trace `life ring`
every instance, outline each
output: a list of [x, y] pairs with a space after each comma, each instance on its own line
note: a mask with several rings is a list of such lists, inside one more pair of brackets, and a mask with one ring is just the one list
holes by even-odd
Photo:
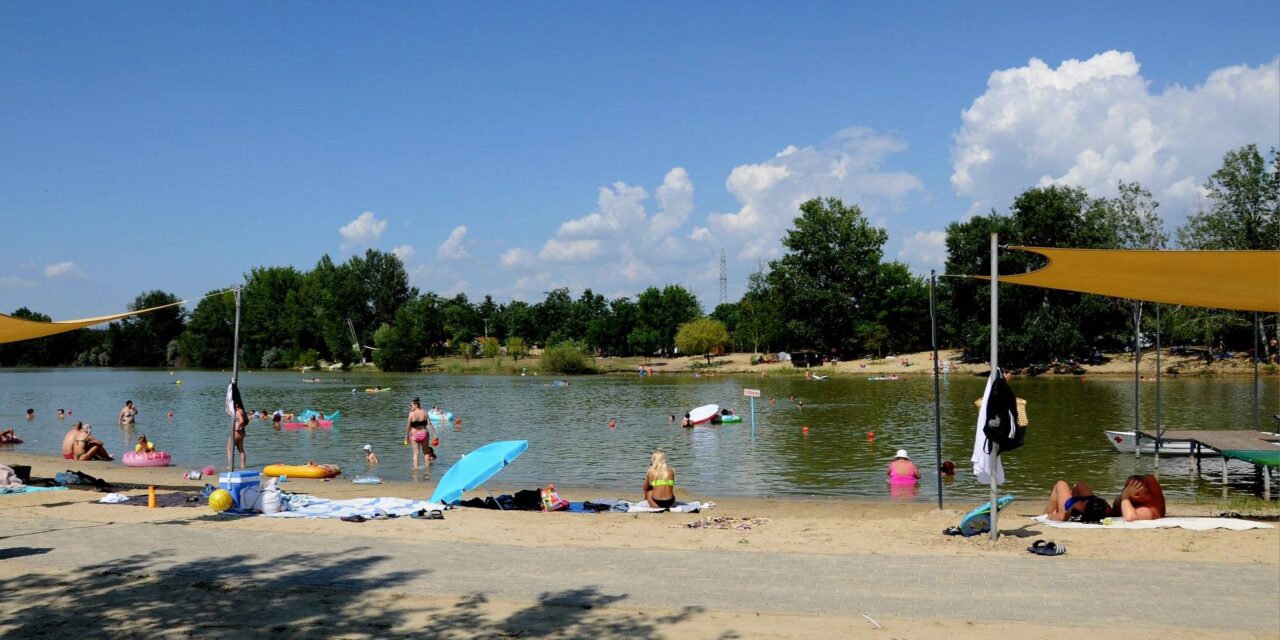
[[265, 467], [261, 474], [267, 476], [285, 476], [293, 478], [311, 478], [318, 479], [335, 477], [341, 473], [340, 466], [329, 464], [314, 465], [316, 464], [297, 465], [271, 464]]
[[171, 465], [171, 457], [169, 453], [165, 451], [152, 451], [150, 452], [126, 452], [122, 457], [122, 461], [125, 466], [136, 467], [162, 467]]

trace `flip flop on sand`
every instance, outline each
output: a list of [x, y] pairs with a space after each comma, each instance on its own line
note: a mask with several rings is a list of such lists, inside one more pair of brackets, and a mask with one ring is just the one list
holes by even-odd
[[425, 509], [421, 509], [412, 513], [410, 517], [416, 519], [440, 520], [444, 519], [443, 513], [437, 509], [429, 510]]
[[1051, 541], [1037, 540], [1027, 550], [1038, 555], [1051, 556], [1055, 556], [1065, 554], [1067, 550], [1065, 545], [1059, 545]]
[[959, 527], [953, 527], [955, 526], [944, 529], [943, 534], [949, 536], [959, 536], [963, 534]]
[[361, 523], [367, 520], [364, 516], [356, 514], [357, 515], [344, 516], [339, 519], [346, 522], [352, 522]]

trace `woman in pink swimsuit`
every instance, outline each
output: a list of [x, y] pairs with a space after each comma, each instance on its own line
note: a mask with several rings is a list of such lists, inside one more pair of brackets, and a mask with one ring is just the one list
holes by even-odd
[[905, 449], [899, 449], [890, 464], [887, 473], [891, 485], [913, 485], [917, 483], [920, 477], [920, 473], [916, 467], [911, 461]]

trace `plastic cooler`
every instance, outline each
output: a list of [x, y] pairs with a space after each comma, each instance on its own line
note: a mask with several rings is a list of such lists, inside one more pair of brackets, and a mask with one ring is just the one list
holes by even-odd
[[257, 497], [260, 487], [260, 473], [254, 469], [221, 473], [219, 477], [219, 486], [230, 493], [234, 501], [236, 509], [247, 509], [252, 506]]

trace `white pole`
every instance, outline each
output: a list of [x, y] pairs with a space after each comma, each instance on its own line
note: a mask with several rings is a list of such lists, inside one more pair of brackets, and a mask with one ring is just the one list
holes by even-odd
[[[991, 255], [990, 276], [991, 315], [990, 322], [990, 362], [991, 370], [990, 374], [993, 378], [997, 375], [998, 355], [998, 233], [992, 232], [990, 238], [990, 251]], [[999, 446], [993, 443], [991, 448], [989, 464], [990, 474], [990, 507], [991, 539], [994, 543], [998, 538], [998, 517], [996, 468]]]

